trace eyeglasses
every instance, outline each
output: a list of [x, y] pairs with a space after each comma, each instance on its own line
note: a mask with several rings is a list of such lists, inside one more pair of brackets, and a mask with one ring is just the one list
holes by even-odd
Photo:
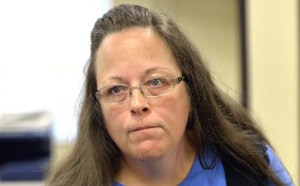
[[140, 88], [141, 91], [144, 96], [151, 97], [157, 97], [165, 95], [172, 91], [175, 86], [185, 79], [184, 75], [176, 78], [174, 78], [171, 76], [160, 76], [158, 77], [154, 77], [142, 82], [140, 86], [136, 86], [130, 87], [131, 86], [125, 84], [121, 84], [106, 86], [100, 89], [96, 92], [95, 93], [95, 97], [102, 102], [111, 103], [120, 103], [124, 102], [130, 97], [132, 93], [132, 89], [136, 88]]

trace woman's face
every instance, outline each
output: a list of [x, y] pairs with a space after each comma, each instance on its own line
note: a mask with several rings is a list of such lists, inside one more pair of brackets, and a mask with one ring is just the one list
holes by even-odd
[[[130, 98], [124, 102], [120, 103], [112, 103], [100, 102], [104, 117], [106, 126], [110, 136], [126, 157], [135, 158], [142, 160], [158, 158], [168, 153], [173, 153], [182, 148], [185, 137], [185, 130], [189, 113], [189, 100], [184, 83], [178, 83], [171, 92], [160, 97], [145, 97], [142, 93], [139, 88], [132, 89], [132, 94]], [[161, 37], [149, 28], [132, 28], [108, 35], [102, 42], [96, 54], [96, 68], [97, 88], [99, 89], [106, 86], [118, 84], [125, 84], [131, 86], [138, 86], [144, 81], [157, 76], [171, 76], [174, 78], [181, 76], [181, 72], [170, 50]]]

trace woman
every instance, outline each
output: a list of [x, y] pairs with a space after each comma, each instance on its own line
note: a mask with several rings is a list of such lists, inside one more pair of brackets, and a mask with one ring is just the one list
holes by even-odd
[[91, 35], [91, 54], [87, 69], [85, 92], [79, 123], [78, 137], [73, 151], [60, 168], [54, 173], [49, 182], [50, 185], [180, 185], [276, 185], [293, 184], [283, 166], [271, 149], [267, 140], [244, 109], [222, 93], [215, 85], [209, 73], [197, 51], [172, 20], [162, 14], [137, 5], [121, 5], [112, 9], [96, 22]]

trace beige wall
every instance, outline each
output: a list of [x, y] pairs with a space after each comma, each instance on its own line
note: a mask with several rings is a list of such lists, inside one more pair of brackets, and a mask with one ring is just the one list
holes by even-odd
[[299, 178], [299, 29], [299, 13], [298, 0], [276, 0], [252, 1], [248, 0], [249, 34], [250, 80], [250, 102], [254, 115], [260, 120], [266, 133], [278, 154], [292, 176], [296, 185], [300, 185]]
[[241, 79], [240, 46], [240, 40], [239, 17], [237, 0], [228, 0], [224, 1], [214, 0], [196, 0], [192, 1], [178, 1], [177, 16], [177, 20], [188, 35], [197, 46], [209, 65], [217, 82], [222, 89], [239, 101], [239, 96], [241, 93]]

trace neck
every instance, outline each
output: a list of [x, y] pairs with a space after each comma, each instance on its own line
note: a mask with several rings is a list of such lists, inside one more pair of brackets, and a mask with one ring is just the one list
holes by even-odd
[[117, 177], [117, 181], [125, 185], [141, 185], [145, 186], [148, 185], [177, 185], [184, 180], [184, 179], [188, 174], [193, 164], [195, 157], [195, 151], [191, 145], [188, 142], [186, 136], [177, 146], [172, 149], [167, 153], [161, 157], [150, 159], [145, 160], [141, 160], [129, 157], [123, 156], [123, 160], [121, 165], [121, 169]]

